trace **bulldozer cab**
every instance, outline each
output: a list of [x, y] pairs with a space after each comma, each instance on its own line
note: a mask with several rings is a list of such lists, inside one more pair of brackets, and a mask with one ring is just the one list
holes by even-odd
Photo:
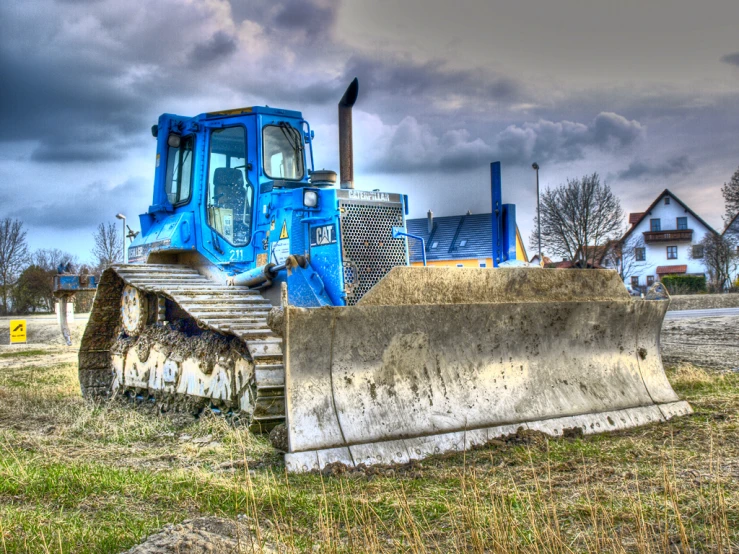
[[299, 112], [258, 107], [202, 114], [192, 118], [163, 114], [152, 130], [157, 139], [157, 152], [153, 202], [148, 211], [140, 216], [142, 233], [129, 248], [129, 262], [145, 263], [152, 254], [171, 255], [194, 250], [206, 256], [211, 263], [232, 268], [234, 272], [243, 271], [265, 261], [271, 220], [266, 216], [274, 187], [293, 188], [308, 185], [308, 163], [312, 168], [312, 160], [306, 157], [306, 144], [310, 144], [309, 128]]

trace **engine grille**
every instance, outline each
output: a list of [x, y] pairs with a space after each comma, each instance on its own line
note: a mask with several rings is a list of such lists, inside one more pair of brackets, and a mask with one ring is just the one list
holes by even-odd
[[348, 305], [353, 305], [393, 267], [407, 264], [406, 240], [392, 238], [392, 227], [403, 227], [403, 216], [402, 205], [339, 201], [344, 278]]

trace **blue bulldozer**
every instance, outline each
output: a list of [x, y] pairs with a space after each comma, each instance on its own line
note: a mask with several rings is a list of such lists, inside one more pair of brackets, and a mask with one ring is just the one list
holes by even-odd
[[616, 272], [506, 267], [515, 257], [515, 211], [500, 202], [499, 164], [493, 165], [493, 268], [410, 267], [408, 260], [407, 197], [398, 193], [354, 189], [351, 113], [359, 91], [355, 78], [339, 103], [340, 175], [313, 167], [313, 132], [299, 111], [254, 106], [188, 117], [164, 113], [151, 131], [157, 140], [153, 202], [140, 217], [141, 232], [128, 248], [128, 263], [107, 268], [98, 281], [67, 275], [58, 278], [58, 295], [64, 302], [78, 290], [96, 288], [95, 301], [79, 350], [79, 377], [83, 395], [94, 399], [123, 395], [169, 408], [211, 409], [245, 418], [253, 431], [270, 432], [290, 471], [307, 471], [337, 462], [349, 465], [405, 462], [436, 453], [470, 448], [524, 427], [558, 435], [573, 427], [588, 433], [626, 428], [689, 413], [690, 405], [679, 400], [666, 379], [659, 352], [659, 332], [669, 301], [631, 299]]

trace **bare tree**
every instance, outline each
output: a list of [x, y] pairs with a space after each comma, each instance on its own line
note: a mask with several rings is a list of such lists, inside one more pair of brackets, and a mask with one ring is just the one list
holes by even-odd
[[[32, 291], [37, 294], [42, 294], [43, 301], [49, 311], [53, 310], [56, 300], [53, 293], [54, 288], [53, 281], [60, 267], [64, 268], [72, 266], [71, 271], [75, 272], [76, 256], [55, 248], [41, 249], [34, 251], [31, 257], [34, 266], [37, 270], [27, 275], [24, 281], [24, 285], [27, 290]], [[41, 287], [40, 283], [41, 277], [39, 270], [45, 274], [44, 282], [45, 286]]]
[[40, 249], [33, 252], [32, 257], [33, 263], [48, 272], [52, 273], [56, 273], [59, 266], [65, 266], [70, 263], [76, 265], [76, 256], [55, 248], [49, 249]]
[[114, 263], [119, 262], [123, 260], [123, 248], [122, 237], [118, 230], [118, 226], [114, 223], [100, 223], [96, 231], [93, 235], [95, 245], [92, 251], [94, 257], [97, 261], [97, 270], [102, 271]]
[[0, 221], [0, 294], [2, 298], [2, 307], [3, 313], [8, 314], [8, 301], [11, 291], [17, 280], [19, 275], [29, 260], [28, 250], [26, 242], [26, 233], [20, 220], [5, 218]]
[[[739, 266], [739, 253], [737, 250], [736, 242], [728, 237], [713, 233], [707, 233], [698, 245], [702, 250], [702, 260], [709, 274], [711, 288], [718, 292], [731, 287], [731, 276], [736, 273]], [[698, 259], [694, 249], [691, 257]]]
[[[604, 244], [618, 235], [623, 221], [623, 212], [618, 199], [607, 184], [601, 183], [597, 172], [579, 179], [567, 180], [566, 184], [545, 191], [541, 199], [541, 235], [542, 245], [551, 253], [570, 260], [576, 265], [583, 267], [596, 263], [597, 254], [601, 252]], [[535, 243], [538, 231], [538, 225], [535, 218], [535, 227], [530, 238], [531, 245]]]
[[726, 210], [725, 223], [727, 226], [739, 212], [739, 168], [736, 169], [728, 183], [725, 183], [721, 190], [724, 197]]

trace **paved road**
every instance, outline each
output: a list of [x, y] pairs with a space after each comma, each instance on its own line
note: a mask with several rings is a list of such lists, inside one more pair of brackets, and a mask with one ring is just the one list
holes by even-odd
[[[54, 314], [28, 314], [24, 315], [0, 316], [0, 322], [4, 322], [10, 320], [15, 320], [17, 319], [33, 321], [40, 320], [57, 321], [57, 316]], [[88, 321], [90, 314], [88, 313], [78, 313], [74, 315], [74, 320], [81, 321]]]
[[733, 316], [739, 316], [739, 308], [719, 308], [715, 309], [704, 309], [688, 310], [668, 311], [666, 314], [666, 319], [674, 319], [697, 318], [710, 317]]

